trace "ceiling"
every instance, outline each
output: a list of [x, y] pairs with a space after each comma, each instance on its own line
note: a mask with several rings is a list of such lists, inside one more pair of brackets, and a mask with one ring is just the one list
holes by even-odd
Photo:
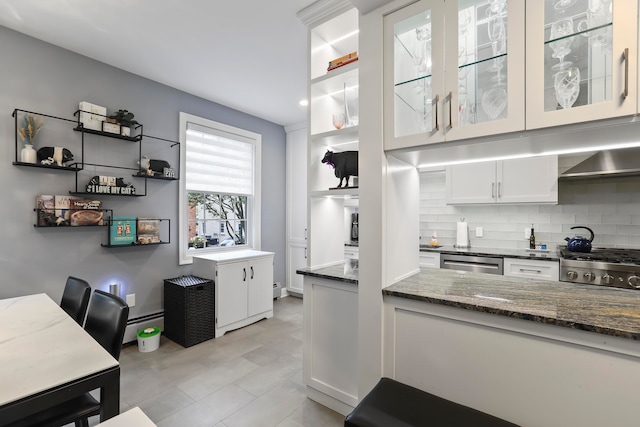
[[[311, 5], [341, 3], [345, 0], [92, 0], [1, 0], [0, 5], [0, 25], [200, 97], [284, 126], [307, 122], [306, 108], [298, 103], [307, 96], [307, 28], [296, 16], [297, 12]], [[363, 13], [367, 13], [391, 0], [350, 0]]]
[[295, 15], [298, 11], [312, 4], [315, 0], [108, 0], [1, 0], [0, 5], [0, 25], [144, 77], [284, 126], [306, 122], [306, 108], [299, 105], [300, 99], [307, 98], [307, 29]]

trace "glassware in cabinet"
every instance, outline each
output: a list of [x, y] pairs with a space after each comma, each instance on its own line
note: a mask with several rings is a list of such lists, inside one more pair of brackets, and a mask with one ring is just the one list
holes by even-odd
[[581, 122], [634, 114], [636, 110], [637, 65], [634, 58], [637, 53], [637, 37], [629, 37], [628, 34], [637, 34], [637, 2], [629, 0], [547, 0], [527, 5], [528, 32], [527, 37], [527, 60], [533, 64], [540, 64], [544, 67], [541, 73], [533, 72], [527, 82], [527, 129]]
[[433, 143], [507, 132], [524, 129], [524, 60], [522, 54], [524, 46], [524, 6], [523, 2], [504, 0], [472, 0], [432, 1], [422, 0], [385, 17], [385, 118], [386, 122], [385, 149], [412, 147]]

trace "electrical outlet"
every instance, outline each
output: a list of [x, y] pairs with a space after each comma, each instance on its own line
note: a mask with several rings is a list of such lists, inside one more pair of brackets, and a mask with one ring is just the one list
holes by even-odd
[[127, 295], [126, 296], [126, 302], [129, 307], [134, 307], [135, 305], [135, 294], [129, 294]]
[[529, 239], [530, 238], [531, 230], [530, 228], [525, 228], [524, 233], [524, 237], [525, 239]]
[[476, 237], [483, 237], [483, 227], [476, 227], [475, 233]]

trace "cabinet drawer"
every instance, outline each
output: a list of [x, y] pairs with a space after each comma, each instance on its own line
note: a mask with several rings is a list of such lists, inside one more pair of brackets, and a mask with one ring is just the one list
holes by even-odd
[[528, 278], [535, 278], [544, 280], [559, 281], [559, 265], [557, 261], [543, 261], [509, 258], [504, 258], [504, 276], [510, 276]]
[[344, 253], [345, 259], [358, 259], [359, 257], [359, 249], [358, 247], [350, 246], [345, 246]]
[[419, 266], [423, 268], [433, 268], [440, 269], [440, 252], [420, 252], [419, 257]]

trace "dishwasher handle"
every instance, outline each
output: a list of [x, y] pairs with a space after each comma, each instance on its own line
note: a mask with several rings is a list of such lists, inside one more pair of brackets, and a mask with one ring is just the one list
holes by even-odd
[[489, 257], [466, 255], [442, 254], [441, 253], [440, 268], [445, 269], [461, 270], [465, 271], [486, 273], [490, 274], [503, 275], [503, 257]]

